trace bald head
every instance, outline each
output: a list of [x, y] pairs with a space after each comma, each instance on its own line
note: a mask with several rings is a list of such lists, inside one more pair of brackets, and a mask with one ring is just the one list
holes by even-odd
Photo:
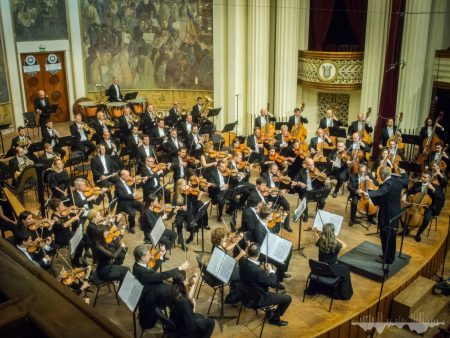
[[45, 94], [44, 90], [39, 90], [38, 93], [38, 97], [41, 99], [45, 98]]

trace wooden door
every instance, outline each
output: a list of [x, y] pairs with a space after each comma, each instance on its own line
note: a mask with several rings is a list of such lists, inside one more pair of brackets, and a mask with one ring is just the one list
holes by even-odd
[[56, 113], [52, 115], [51, 120], [54, 122], [62, 122], [69, 121], [69, 111], [64, 52], [51, 52], [49, 53], [27, 53], [21, 54], [21, 58], [23, 74], [23, 79], [26, 101], [26, 107], [29, 112], [34, 111], [34, 100], [39, 90], [44, 90], [49, 100], [50, 104], [58, 104], [58, 108]]

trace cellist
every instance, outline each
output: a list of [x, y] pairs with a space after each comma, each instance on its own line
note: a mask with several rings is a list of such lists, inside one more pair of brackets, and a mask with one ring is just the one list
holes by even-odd
[[[439, 215], [445, 201], [445, 195], [443, 191], [443, 188], [431, 182], [431, 175], [432, 175], [430, 171], [426, 171], [422, 173], [420, 181], [414, 184], [402, 197], [402, 202], [406, 202], [409, 195], [413, 203], [420, 202], [417, 204], [421, 204], [423, 200], [417, 201], [416, 194], [426, 193], [431, 199], [431, 204], [427, 207], [422, 206], [418, 205], [417, 207], [421, 208], [425, 208], [423, 215], [423, 219], [417, 232], [415, 236], [415, 240], [420, 243], [421, 239], [421, 235], [428, 225], [433, 216]], [[402, 225], [405, 229], [407, 235], [409, 232], [408, 225], [403, 223], [403, 220]]]
[[[351, 206], [349, 226], [353, 226], [355, 222], [357, 207], [358, 202], [361, 197], [357, 193], [358, 189], [365, 190], [360, 188], [362, 184], [366, 181], [370, 181], [377, 186], [379, 185], [370, 172], [367, 171], [367, 166], [365, 163], [361, 163], [358, 168], [358, 172], [355, 174], [351, 174], [349, 178], [348, 189], [350, 193], [351, 202]], [[373, 224], [376, 224], [374, 217], [376, 213], [368, 216], [368, 221]]]
[[327, 156], [327, 160], [332, 163], [332, 168], [331, 172], [329, 176], [335, 178], [337, 181], [333, 194], [333, 198], [336, 198], [338, 192], [344, 183], [347, 179], [348, 175], [348, 171], [347, 162], [350, 158], [348, 154], [346, 153], [345, 144], [343, 141], [338, 141], [336, 145], [338, 147]]
[[362, 163], [367, 163], [365, 153], [370, 151], [370, 146], [361, 141], [359, 133], [355, 131], [352, 135], [351, 140], [348, 140], [346, 144], [347, 151], [350, 157], [350, 161], [346, 162], [348, 167], [352, 173], [356, 173], [358, 165]]

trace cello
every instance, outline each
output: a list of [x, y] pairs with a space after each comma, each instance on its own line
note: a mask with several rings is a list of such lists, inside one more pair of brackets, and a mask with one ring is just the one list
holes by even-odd
[[425, 211], [431, 205], [432, 201], [431, 197], [427, 194], [428, 188], [424, 191], [418, 192], [416, 194], [408, 196], [406, 203], [412, 205], [407, 210], [401, 217], [401, 222], [410, 228], [414, 228], [418, 227], [422, 224]]
[[370, 198], [369, 199], [368, 190], [376, 190], [377, 188], [372, 181], [367, 180], [369, 179], [364, 179], [364, 181], [360, 182], [359, 189], [365, 192], [358, 201], [357, 204], [357, 211], [362, 214], [364, 215], [371, 216], [376, 214], [378, 210], [378, 207], [374, 205]]
[[[307, 135], [307, 130], [306, 128], [300, 120], [298, 124], [292, 126], [291, 131], [292, 139], [296, 139], [300, 141], [304, 141], [306, 139]], [[303, 101], [300, 108], [300, 113], [304, 112], [305, 104]]]

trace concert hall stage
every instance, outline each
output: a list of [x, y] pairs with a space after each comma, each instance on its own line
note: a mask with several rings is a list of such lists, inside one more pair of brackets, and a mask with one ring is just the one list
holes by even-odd
[[[377, 260], [381, 259], [382, 250], [380, 245], [366, 241], [363, 242], [339, 258], [339, 262], [348, 265], [351, 271], [373, 280], [381, 282], [383, 278], [382, 264]], [[401, 257], [400, 259], [398, 250], [396, 253], [396, 258], [393, 263], [394, 264], [389, 265], [389, 272], [386, 279], [388, 279], [397, 273], [409, 263], [411, 256], [402, 253]]]

